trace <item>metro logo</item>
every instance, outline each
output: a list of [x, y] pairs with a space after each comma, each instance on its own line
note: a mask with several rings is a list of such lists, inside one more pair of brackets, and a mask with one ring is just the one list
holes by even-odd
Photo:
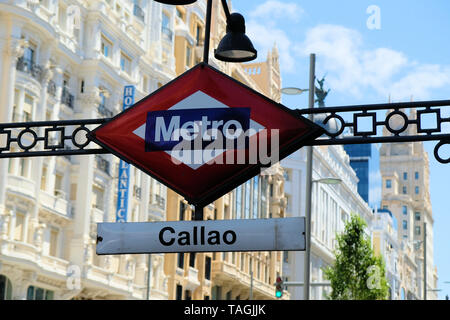
[[[242, 137], [247, 132], [250, 127], [250, 108], [202, 108], [198, 109], [168, 110], [148, 112], [147, 117], [145, 133], [145, 151], [148, 152], [156, 151], [171, 150], [181, 142], [185, 143], [190, 141], [191, 150], [198, 149], [203, 149], [213, 142], [217, 143], [218, 138], [223, 140], [220, 142], [222, 146], [230, 146], [230, 140], [236, 140]], [[243, 144], [233, 143], [234, 148], [247, 148], [248, 143]]]
[[181, 195], [192, 205], [205, 206], [261, 172], [262, 167], [268, 167], [323, 134], [323, 129], [291, 110], [248, 87], [207, 64], [201, 63], [136, 103], [131, 107], [91, 132], [88, 137], [123, 160], [137, 167]]

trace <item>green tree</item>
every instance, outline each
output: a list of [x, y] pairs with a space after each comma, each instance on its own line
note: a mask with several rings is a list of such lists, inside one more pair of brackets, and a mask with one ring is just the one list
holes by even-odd
[[381, 300], [388, 299], [389, 295], [389, 286], [385, 274], [385, 263], [381, 256], [375, 256], [372, 248], [370, 239], [364, 231], [367, 226], [364, 220], [357, 215], [352, 215], [351, 219], [346, 223], [344, 232], [337, 236], [337, 248], [334, 252], [335, 256], [335, 264], [324, 269], [326, 279], [330, 280], [332, 292], [327, 296], [328, 299], [339, 300]]

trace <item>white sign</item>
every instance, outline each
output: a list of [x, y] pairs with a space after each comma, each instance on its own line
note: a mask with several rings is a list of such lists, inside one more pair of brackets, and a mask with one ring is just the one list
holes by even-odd
[[293, 218], [237, 220], [177, 221], [130, 223], [98, 223], [97, 227], [98, 235], [96, 251], [98, 255], [115, 254], [164, 253], [187, 252], [246, 251], [296, 251], [305, 250], [305, 220], [302, 216]]

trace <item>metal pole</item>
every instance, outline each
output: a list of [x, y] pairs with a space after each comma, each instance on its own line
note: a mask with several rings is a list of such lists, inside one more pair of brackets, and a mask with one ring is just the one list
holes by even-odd
[[[304, 269], [304, 284], [305, 282], [304, 291], [304, 299], [309, 301], [310, 297], [310, 273], [311, 241], [311, 213], [312, 191], [312, 173], [313, 165], [312, 167], [313, 157], [313, 149], [312, 145], [307, 147], [306, 180], [306, 189], [305, 212], [305, 218], [306, 222], [305, 231], [306, 246], [305, 250]], [[315, 80], [315, 54], [310, 54], [310, 64], [309, 87], [309, 107], [310, 109], [314, 108]], [[308, 114], [308, 120], [313, 121], [313, 114]]]
[[423, 272], [424, 282], [424, 290], [423, 297], [424, 295], [424, 300], [427, 300], [427, 256], [426, 258], [427, 249], [426, 251], [427, 245], [427, 241], [426, 222], [424, 222], [424, 227], [423, 225], [424, 231], [424, 240], [423, 244], [424, 246], [423, 251], [424, 257], [424, 268]]
[[203, 62], [207, 64], [208, 64], [209, 56], [210, 37], [211, 23], [212, 2], [212, 0], [208, 0], [207, 4], [206, 15], [205, 37], [204, 40], [204, 57]]

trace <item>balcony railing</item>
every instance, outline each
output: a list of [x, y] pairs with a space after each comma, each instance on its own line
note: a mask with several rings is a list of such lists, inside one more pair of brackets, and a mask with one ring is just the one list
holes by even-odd
[[67, 87], [63, 87], [61, 98], [61, 103], [62, 103], [73, 109], [74, 107], [74, 95], [72, 95], [69, 91]]
[[17, 70], [27, 73], [31, 74], [32, 77], [41, 82], [43, 70], [41, 66], [40, 66], [35, 63], [31, 59], [27, 59], [23, 57], [20, 57], [17, 62], [16, 67]]
[[102, 116], [106, 117], [107, 118], [111, 118], [113, 116], [113, 112], [106, 108], [107, 107], [103, 104], [99, 104], [99, 105], [97, 109], [98, 113]]
[[135, 4], [134, 5], [133, 14], [139, 19], [143, 22], [145, 21], [145, 14], [143, 10], [139, 5]]
[[110, 175], [110, 162], [105, 159], [104, 158], [97, 155], [96, 154], [95, 160], [96, 158], [96, 164], [98, 169], [109, 175]]

